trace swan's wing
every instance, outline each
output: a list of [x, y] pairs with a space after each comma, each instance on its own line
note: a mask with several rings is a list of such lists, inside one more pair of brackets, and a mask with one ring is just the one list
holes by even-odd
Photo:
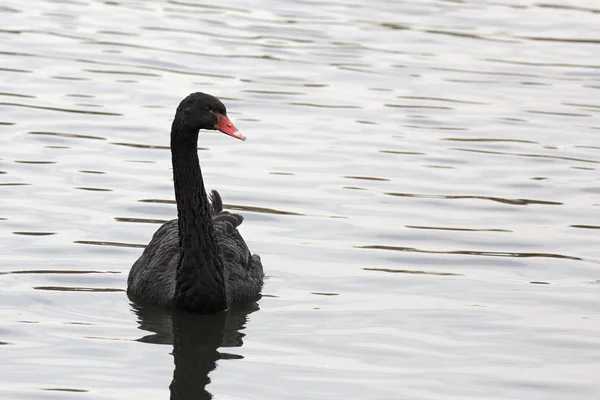
[[260, 292], [264, 275], [260, 256], [251, 254], [246, 243], [238, 230], [243, 221], [243, 217], [241, 215], [224, 211], [222, 200], [218, 192], [213, 190], [210, 195], [213, 211], [218, 211], [213, 216], [213, 223], [215, 231], [215, 236], [224, 261], [224, 271], [227, 287], [228, 300], [239, 301], [239, 300], [256, 298]]
[[179, 255], [178, 228], [177, 220], [175, 219], [163, 224], [154, 234], [150, 242], [146, 247], [141, 255], [131, 268], [128, 277], [128, 293], [153, 303], [161, 305], [169, 305], [174, 294], [175, 286], [175, 276]]

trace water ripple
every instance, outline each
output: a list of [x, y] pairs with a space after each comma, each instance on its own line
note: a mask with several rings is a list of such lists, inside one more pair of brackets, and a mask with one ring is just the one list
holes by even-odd
[[400, 269], [378, 268], [363, 268], [363, 270], [368, 271], [384, 272], [391, 273], [411, 274], [416, 275], [426, 275], [447, 276], [463, 276], [463, 274], [446, 272], [431, 271], [413, 270]]
[[448, 251], [444, 250], [428, 250], [409, 247], [381, 245], [358, 245], [354, 248], [367, 249], [391, 250], [395, 251], [437, 254], [462, 255], [484, 256], [495, 257], [535, 258], [555, 258], [580, 261], [585, 261], [581, 258], [567, 255], [548, 253], [507, 252], [489, 251], [461, 250], [452, 250]]
[[451, 150], [468, 152], [472, 152], [486, 154], [491, 154], [506, 155], [523, 157], [552, 159], [561, 160], [574, 161], [588, 163], [600, 163], [600, 161], [596, 160], [584, 159], [572, 157], [559, 156], [540, 154], [516, 153], [495, 151], [475, 149], [459, 148], [452, 148]]
[[51, 111], [55, 111], [68, 113], [85, 114], [95, 115], [110, 116], [122, 116], [123, 114], [108, 112], [95, 111], [70, 109], [54, 107], [29, 105], [20, 103], [0, 102], [0, 106], [7, 106], [27, 108], [43, 110]]
[[487, 200], [512, 205], [562, 205], [562, 202], [530, 199], [513, 199], [497, 197], [488, 196], [466, 195], [445, 195], [423, 194], [409, 193], [387, 192], [385, 195], [401, 197], [431, 198], [434, 199], [449, 199], [453, 200], [458, 199], [468, 199]]
[[111, 288], [98, 288], [76, 287], [50, 286], [37, 286], [32, 289], [39, 290], [50, 291], [73, 292], [94, 292], [98, 293], [115, 292], [125, 292], [125, 289]]

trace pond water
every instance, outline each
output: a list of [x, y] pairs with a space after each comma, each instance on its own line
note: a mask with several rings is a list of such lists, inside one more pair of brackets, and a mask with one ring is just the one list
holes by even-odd
[[[231, 2], [118, 0], [0, 1], [0, 358], [0, 399], [300, 399], [598, 399], [600, 395], [600, 11], [596, 1], [360, 1], [356, 0]], [[199, 154], [207, 187], [220, 190], [227, 208], [244, 214], [243, 234], [253, 252], [260, 253], [267, 275], [262, 300], [217, 316], [195, 316], [133, 304], [125, 295], [127, 272], [161, 222], [175, 217], [168, 133], [176, 105], [193, 91], [205, 91], [221, 98], [248, 140], [244, 143], [213, 132], [201, 133]]]

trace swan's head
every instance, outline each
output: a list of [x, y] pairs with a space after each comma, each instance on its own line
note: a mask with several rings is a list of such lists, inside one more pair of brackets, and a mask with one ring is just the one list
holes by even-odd
[[205, 129], [206, 130], [217, 130], [235, 138], [242, 140], [246, 139], [245, 135], [236, 128], [232, 121], [228, 118], [226, 108], [222, 102], [214, 96], [200, 92], [196, 92], [189, 95], [182, 101], [177, 109], [176, 118], [180, 118], [186, 125], [195, 130]]

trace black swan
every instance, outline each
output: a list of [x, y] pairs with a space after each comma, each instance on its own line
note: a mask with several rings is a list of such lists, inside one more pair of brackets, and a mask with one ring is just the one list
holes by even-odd
[[191, 94], [183, 100], [177, 108], [171, 129], [171, 149], [175, 194], [178, 218], [164, 223], [156, 232], [138, 260], [133, 264], [128, 277], [128, 294], [133, 298], [144, 302], [196, 313], [215, 313], [227, 309], [231, 304], [256, 300], [260, 295], [264, 275], [260, 257], [251, 253], [237, 229], [244, 217], [223, 210], [223, 204], [219, 193], [213, 190], [209, 204], [201, 173], [197, 151], [199, 129], [216, 130], [245, 141], [245, 136], [237, 129], [227, 116], [225, 106], [216, 97], [200, 92]]

